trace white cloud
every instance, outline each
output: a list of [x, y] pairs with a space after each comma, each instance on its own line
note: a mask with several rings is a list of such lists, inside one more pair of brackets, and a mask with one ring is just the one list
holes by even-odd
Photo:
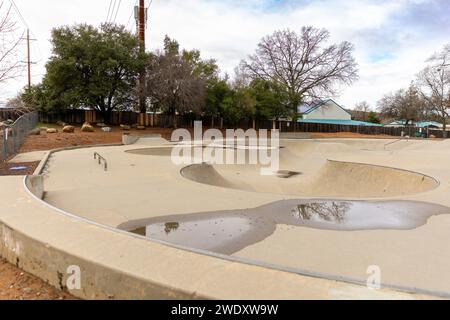
[[[355, 56], [360, 66], [361, 79], [350, 88], [344, 88], [338, 100], [348, 107], [353, 107], [356, 102], [366, 100], [374, 106], [377, 101], [385, 93], [407, 85], [421, 68], [427, 57], [442, 47], [447, 39], [447, 30], [429, 32], [425, 28], [429, 22], [404, 18], [404, 14], [411, 8], [430, 4], [439, 5], [442, 0], [402, 0], [398, 1], [376, 0], [347, 0], [337, 1], [325, 0], [281, 1], [255, 0], [248, 1], [184, 0], [154, 0], [150, 12], [147, 46], [151, 49], [160, 48], [165, 34], [177, 39], [183, 47], [200, 49], [205, 58], [216, 58], [224, 72], [232, 73], [239, 61], [253, 52], [260, 38], [278, 29], [288, 28], [298, 30], [305, 25], [328, 28], [332, 35], [332, 42], [347, 40], [355, 44]], [[43, 59], [34, 69], [36, 75], [33, 79], [37, 83], [45, 71], [44, 63], [50, 54], [50, 46], [49, 41], [51, 28], [62, 25], [85, 22], [97, 25], [106, 19], [109, 0], [80, 0], [76, 1], [62, 0], [15, 0], [37, 38], [38, 37]], [[126, 24], [130, 16], [135, 0], [122, 0], [122, 5], [116, 21]], [[25, 78], [20, 83], [12, 84], [9, 93], [14, 92], [24, 84]]]

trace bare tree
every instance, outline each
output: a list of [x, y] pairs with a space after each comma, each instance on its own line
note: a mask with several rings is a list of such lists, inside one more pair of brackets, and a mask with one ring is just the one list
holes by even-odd
[[6, 107], [12, 109], [18, 114], [22, 115], [30, 112], [34, 109], [33, 108], [25, 103], [22, 98], [22, 92], [20, 92], [16, 97], [8, 99], [6, 103]]
[[201, 111], [206, 101], [205, 90], [205, 81], [196, 73], [192, 64], [188, 61], [176, 50], [167, 50], [164, 52], [158, 52], [152, 56], [147, 67], [146, 86], [146, 95], [154, 105], [173, 116], [173, 126], [176, 127], [176, 118], [177, 114]]
[[428, 110], [439, 118], [443, 125], [444, 138], [447, 136], [447, 121], [449, 117], [450, 105], [450, 44], [448, 44], [443, 51], [431, 57], [428, 61], [431, 64], [428, 66], [418, 74], [417, 82], [421, 89], [421, 93], [426, 102], [426, 106]]
[[0, 3], [0, 85], [11, 79], [18, 77], [23, 69], [23, 65], [18, 58], [18, 48], [21, 42], [22, 37], [16, 34], [18, 28], [12, 17], [12, 5], [7, 6], [3, 0]]
[[296, 115], [298, 105], [308, 97], [315, 98], [325, 95], [336, 95], [336, 85], [342, 84], [349, 85], [358, 78], [358, 69], [352, 54], [354, 47], [350, 42], [344, 42], [324, 47], [331, 34], [326, 30], [309, 27], [303, 27], [300, 34], [290, 30], [277, 31], [271, 35], [264, 37], [258, 45], [255, 54], [249, 56], [247, 61], [241, 61], [241, 68], [251, 77], [272, 81], [284, 90], [286, 97], [286, 105]]
[[424, 119], [425, 102], [417, 88], [412, 83], [408, 89], [401, 89], [394, 93], [385, 95], [378, 103], [378, 107], [381, 114], [384, 118], [391, 118], [404, 120], [406, 121], [405, 126], [412, 125], [414, 121], [420, 120]]
[[347, 219], [347, 214], [350, 210], [353, 205], [349, 202], [322, 202], [324, 203], [319, 202], [315, 203], [311, 203], [298, 205], [296, 209], [293, 212], [294, 217], [300, 220], [305, 221], [310, 221], [318, 218], [320, 221], [333, 222], [340, 224], [344, 223]]
[[367, 121], [368, 119], [368, 114], [370, 113], [371, 109], [370, 105], [365, 101], [363, 101], [356, 104], [355, 109], [357, 116], [357, 120], [363, 121]]

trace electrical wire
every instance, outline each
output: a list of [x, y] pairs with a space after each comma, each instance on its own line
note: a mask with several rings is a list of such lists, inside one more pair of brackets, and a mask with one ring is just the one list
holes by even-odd
[[[30, 36], [31, 36], [33, 41], [31, 41], [30, 45], [37, 50], [32, 49], [31, 51], [34, 52], [38, 52], [39, 58], [31, 63], [35, 65], [41, 63], [44, 58], [42, 52], [38, 39], [34, 33], [30, 28], [29, 25], [20, 10], [18, 6], [14, 0], [9, 0], [13, 8], [20, 20], [29, 31]], [[41, 74], [32, 74], [32, 79], [34, 79], [41, 76]], [[25, 33], [20, 37], [23, 38], [25, 34]]]
[[116, 12], [113, 22], [114, 23], [115, 23], [117, 18], [118, 14], [121, 4], [122, 0], [119, 0], [119, 1]]
[[137, 4], [137, 0], [135, 2], [135, 4], [132, 9], [131, 15], [130, 15], [126, 25], [126, 28], [128, 28], [130, 24], [131, 20], [134, 15], [135, 11], [135, 7]]
[[35, 63], [37, 64], [41, 62], [44, 59], [42, 53], [38, 39], [34, 33], [30, 30], [30, 33], [33, 38], [35, 41], [32, 42], [32, 44], [36, 43], [37, 50], [39, 55], [39, 57]]
[[107, 22], [112, 22], [112, 20], [115, 10], [117, 1], [115, 0], [114, 0], [111, 12], [109, 16], [108, 17]]
[[110, 0], [109, 8], [108, 11], [106, 19], [106, 22], [108, 22], [111, 10], [112, 4], [112, 0]]
[[[146, 13], [147, 11], [147, 15], [148, 15], [149, 8], [150, 8], [153, 2], [153, 0], [149, 0], [148, 4], [146, 8], [147, 8]], [[149, 20], [148, 16], [147, 16], [146, 17], [145, 26], [146, 30], [148, 26], [148, 20]]]
[[20, 19], [27, 29], [29, 29], [28, 23], [27, 23], [19, 9], [14, 0], [10, 0], [10, 2], [14, 8]]

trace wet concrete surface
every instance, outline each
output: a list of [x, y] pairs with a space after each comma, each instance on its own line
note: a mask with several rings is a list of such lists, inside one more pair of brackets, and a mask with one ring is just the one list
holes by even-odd
[[450, 214], [450, 208], [429, 203], [409, 201], [386, 201], [378, 202], [356, 201], [326, 200], [284, 200], [253, 209], [188, 214], [184, 215], [167, 216], [143, 220], [131, 221], [121, 225], [117, 228], [152, 238], [191, 248], [204, 250], [222, 254], [231, 255], [251, 245], [262, 241], [274, 233], [278, 225], [287, 225], [298, 229], [309, 228], [340, 231], [344, 232], [366, 230], [410, 230], [415, 229], [426, 224], [429, 218], [435, 215]]

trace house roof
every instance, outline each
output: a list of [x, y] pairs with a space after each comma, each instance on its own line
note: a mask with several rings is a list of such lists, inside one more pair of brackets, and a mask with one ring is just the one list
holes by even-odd
[[405, 126], [407, 122], [407, 121], [402, 119], [400, 120], [396, 120], [386, 124], [387, 126], [392, 125], [396, 125]]
[[[439, 127], [439, 128], [443, 126], [441, 123], [434, 121], [421, 121], [413, 123], [415, 127], [420, 128], [435, 127]], [[405, 120], [396, 120], [384, 125], [387, 126], [406, 126], [407, 121]]]
[[347, 110], [337, 103], [332, 99], [328, 99], [326, 100], [318, 100], [314, 101], [311, 103], [305, 103], [299, 106], [298, 111], [301, 114], [308, 114], [314, 111], [324, 105], [330, 102], [334, 103], [336, 105], [348, 114], [351, 115]]
[[418, 122], [416, 123], [416, 127], [422, 128], [431, 127], [440, 127], [444, 126], [440, 123], [435, 121], [421, 121], [423, 122]]
[[326, 124], [344, 125], [355, 126], [383, 126], [379, 124], [350, 120], [318, 120], [310, 119], [312, 120], [299, 119], [298, 122], [301, 123], [305, 123]]

